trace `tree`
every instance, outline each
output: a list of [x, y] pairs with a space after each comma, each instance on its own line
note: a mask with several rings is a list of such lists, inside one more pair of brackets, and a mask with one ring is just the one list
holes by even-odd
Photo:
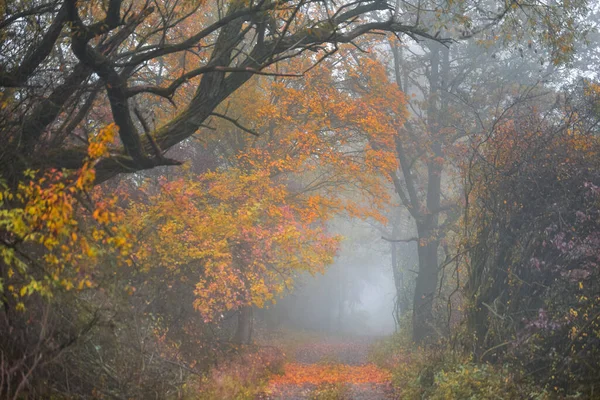
[[[491, 129], [516, 104], [539, 95], [544, 84], [555, 78], [557, 64], [570, 56], [568, 47], [558, 50], [553, 43], [548, 44], [522, 31], [500, 33], [494, 28], [480, 36], [477, 41], [456, 44], [448, 48], [428, 39], [420, 43], [402, 46], [395, 42], [389, 43], [393, 59], [393, 72], [396, 83], [408, 96], [411, 115], [407, 123], [397, 131], [395, 147], [400, 170], [390, 173], [400, 202], [409, 212], [415, 224], [414, 233], [406, 232], [403, 238], [391, 234], [393, 247], [399, 242], [416, 242], [419, 262], [413, 301], [413, 339], [429, 341], [440, 327], [434, 320], [433, 308], [443, 283], [438, 282], [438, 273], [448, 262], [440, 263], [440, 255], [443, 248], [446, 260], [452, 259], [448, 245], [449, 230], [459, 217], [460, 199], [458, 168], [461, 159], [468, 156], [474, 147], [478, 136]], [[524, 48], [521, 43], [510, 43], [517, 35], [521, 41], [528, 40], [529, 45]]]
[[[235, 339], [242, 344], [250, 341], [252, 307], [261, 307], [276, 300], [301, 272], [317, 273], [333, 262], [339, 239], [328, 232], [324, 224], [334, 216], [344, 213], [354, 217], [380, 217], [388, 199], [384, 171], [395, 168], [395, 161], [390, 151], [393, 128], [401, 124], [405, 114], [404, 103], [395, 102], [392, 107], [378, 95], [358, 97], [346, 91], [332, 70], [342, 57], [334, 57], [322, 62], [301, 81], [285, 83], [271, 78], [256, 79], [227, 103], [229, 115], [238, 115], [235, 120], [221, 122], [211, 140], [218, 141], [222, 164], [214, 170], [189, 173], [171, 181], [161, 180], [157, 187], [151, 184], [142, 190], [148, 194], [127, 207], [128, 220], [134, 231], [144, 232], [133, 254], [140, 264], [165, 269], [172, 275], [196, 275], [195, 306], [208, 323], [232, 311], [238, 312], [238, 330]], [[385, 85], [385, 70], [380, 63], [362, 65], [374, 83]], [[369, 145], [369, 138], [379, 143], [382, 149], [376, 150]], [[401, 94], [392, 90], [384, 95], [398, 98]], [[357, 70], [337, 71], [355, 76]]]
[[[168, 149], [193, 135], [213, 116], [231, 118], [214, 110], [256, 74], [281, 75], [277, 70], [265, 70], [281, 61], [315, 51], [322, 56], [312, 58], [312, 64], [339, 50], [338, 46], [375, 31], [386, 31], [440, 41], [435, 36], [444, 24], [452, 23], [465, 26], [472, 35], [492, 23], [499, 24], [509, 15], [522, 19], [524, 14], [512, 3], [501, 2], [500, 12], [491, 4], [491, 11], [483, 16], [468, 9], [469, 2], [450, 3], [427, 10], [418, 7], [405, 9], [380, 0], [361, 1], [336, 5], [327, 1], [260, 2], [197, 2], [175, 1], [166, 3], [136, 2], [127, 5], [119, 0], [85, 3], [70, 0], [29, 3], [8, 2], [2, 10], [6, 16], [0, 26], [2, 32], [3, 72], [0, 76], [0, 84], [3, 88], [0, 112], [3, 152], [0, 158], [0, 169], [11, 190], [18, 187], [26, 170], [77, 170], [86, 164], [88, 139], [94, 140], [101, 126], [114, 122], [121, 140], [111, 146], [106, 156], [94, 164], [94, 182], [99, 183], [119, 173], [181, 163], [164, 156]], [[557, 26], [562, 7], [539, 7], [531, 5], [529, 21], [532, 29], [541, 24]], [[584, 8], [584, 2], [572, 2], [565, 22], [576, 20]], [[310, 68], [310, 64], [299, 63], [297, 70], [285, 72], [287, 76]], [[560, 45], [568, 45], [576, 36], [570, 35]]]

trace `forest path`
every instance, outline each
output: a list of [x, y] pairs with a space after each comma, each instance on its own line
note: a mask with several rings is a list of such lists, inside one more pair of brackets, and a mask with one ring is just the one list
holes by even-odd
[[328, 337], [313, 342], [305, 343], [295, 348], [290, 361], [284, 367], [284, 374], [273, 376], [265, 392], [259, 399], [280, 400], [320, 399], [369, 400], [385, 400], [398, 398], [393, 395], [389, 373], [368, 362], [368, 356], [370, 345], [377, 339], [372, 337], [356, 337], [344, 338]]

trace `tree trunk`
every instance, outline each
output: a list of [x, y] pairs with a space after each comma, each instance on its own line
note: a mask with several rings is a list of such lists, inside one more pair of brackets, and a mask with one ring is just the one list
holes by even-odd
[[[439, 211], [441, 200], [441, 183], [442, 165], [434, 159], [428, 165], [427, 213], [421, 221], [417, 221], [417, 228], [419, 241], [418, 245], [419, 269], [416, 282], [413, 307], [413, 340], [420, 342], [428, 342], [435, 337], [435, 330], [433, 318], [433, 302], [438, 281], [438, 274], [439, 262], [438, 258], [439, 236]], [[433, 145], [434, 155], [441, 154], [441, 146], [437, 143]]]
[[435, 43], [431, 45], [430, 93], [427, 116], [428, 129], [433, 140], [431, 148], [432, 153], [427, 164], [427, 171], [428, 175], [426, 199], [426, 213], [421, 219], [416, 221], [419, 240], [418, 254], [419, 258], [419, 269], [416, 283], [413, 307], [413, 340], [420, 342], [429, 342], [435, 337], [435, 329], [433, 317], [433, 304], [438, 278], [439, 217], [441, 202], [441, 183], [444, 155], [442, 149], [442, 138], [440, 126], [446, 116], [447, 110], [447, 101], [446, 96], [449, 70], [450, 66], [448, 49]]
[[234, 342], [240, 344], [250, 344], [252, 339], [253, 327], [253, 310], [251, 306], [244, 306], [239, 309], [238, 316], [238, 322], [236, 332], [234, 338]]
[[435, 334], [433, 315], [433, 302], [437, 285], [438, 267], [438, 249], [439, 241], [433, 238], [435, 234], [431, 226], [425, 226], [418, 224], [418, 231], [420, 240], [418, 249], [419, 263], [419, 268], [416, 281], [413, 305], [413, 339], [417, 342], [429, 342], [434, 338]]
[[[391, 246], [391, 257], [392, 269], [396, 296], [395, 294], [393, 316], [395, 321], [396, 329], [400, 329], [400, 322], [402, 315], [405, 310], [402, 299], [404, 288], [403, 274], [400, 268], [400, 264], [398, 260], [398, 244], [392, 241]], [[394, 222], [392, 229], [392, 237], [394, 238], [398, 237], [398, 229], [396, 224]]]
[[[435, 328], [433, 322], [433, 302], [438, 280], [438, 249], [440, 240], [439, 219], [441, 200], [441, 179], [445, 159], [443, 148], [446, 139], [440, 126], [445, 123], [448, 111], [447, 102], [448, 81], [450, 70], [450, 61], [448, 48], [432, 41], [428, 46], [430, 51], [428, 72], [424, 75], [429, 82], [429, 93], [423, 92], [427, 99], [426, 123], [431, 145], [425, 148], [427, 160], [426, 162], [427, 174], [426, 188], [423, 192], [420, 187], [426, 182], [417, 183], [414, 172], [415, 161], [407, 152], [401, 135], [396, 138], [396, 151], [403, 177], [403, 183], [394, 172], [392, 179], [397, 193], [415, 221], [419, 238], [418, 248], [419, 268], [415, 286], [413, 306], [413, 340], [417, 342], [429, 342], [435, 335]], [[397, 47], [393, 47], [396, 81], [400, 89], [409, 94], [409, 80], [402, 77], [400, 68], [401, 54]], [[411, 126], [408, 122], [403, 129], [410, 132]], [[400, 84], [404, 79], [404, 85]]]
[[337, 328], [337, 332], [341, 333], [343, 329], [343, 325], [344, 305], [343, 286], [343, 282], [339, 281], [338, 302]]

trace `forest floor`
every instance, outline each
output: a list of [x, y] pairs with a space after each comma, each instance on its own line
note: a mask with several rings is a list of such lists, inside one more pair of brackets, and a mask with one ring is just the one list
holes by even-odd
[[293, 348], [292, 354], [288, 354], [288, 361], [284, 366], [283, 375], [275, 375], [271, 378], [265, 391], [257, 399], [281, 400], [314, 399], [384, 400], [397, 398], [393, 393], [390, 374], [369, 362], [368, 357], [370, 347], [377, 338], [371, 337], [327, 337], [311, 339]]

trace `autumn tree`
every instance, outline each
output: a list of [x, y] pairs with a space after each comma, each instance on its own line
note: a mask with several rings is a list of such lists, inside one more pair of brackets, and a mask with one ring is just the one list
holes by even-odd
[[[378, 29], [429, 36], [421, 27], [404, 25], [390, 18], [382, 24], [369, 21], [369, 12], [390, 10], [386, 3], [378, 1], [361, 2], [333, 9], [325, 2], [190, 2], [178, 1], [165, 3], [117, 1], [82, 3], [72, 0], [32, 3], [8, 2], [2, 10], [5, 15], [2, 25], [4, 39], [2, 51], [5, 55], [1, 85], [3, 89], [3, 142], [6, 149], [2, 162], [5, 179], [18, 179], [25, 168], [78, 168], [85, 157], [85, 146], [79, 145], [82, 132], [74, 129], [88, 124], [93, 114], [102, 106], [105, 119], [114, 121], [119, 130], [120, 146], [113, 150], [111, 158], [98, 165], [98, 182], [118, 173], [177, 163], [162, 156], [163, 152], [196, 132], [220, 103], [258, 72], [282, 59], [295, 56], [307, 50], [325, 50], [327, 43], [346, 43], [367, 32]], [[178, 111], [151, 128], [151, 133], [143, 134], [144, 121], [137, 120], [134, 103], [149, 96], [172, 102], [180, 87], [195, 86], [195, 95], [186, 102], [177, 106]], [[160, 79], [153, 79], [156, 69], [163, 71]]]
[[[334, 216], [343, 213], [352, 217], [379, 218], [388, 198], [384, 171], [395, 168], [395, 159], [389, 151], [392, 128], [401, 124], [405, 115], [404, 103], [391, 104], [377, 95], [357, 97], [347, 92], [332, 72], [338, 60], [333, 58], [317, 65], [302, 81], [282, 81], [269, 78], [256, 79], [227, 103], [226, 110], [237, 119], [220, 121], [212, 140], [217, 142], [223, 163], [214, 170], [201, 173], [188, 173], [173, 181], [160, 180], [157, 190], [150, 186], [147, 198], [129, 207], [130, 222], [136, 231], [148, 233], [134, 254], [140, 263], [159, 266], [178, 274], [188, 269], [197, 275], [195, 306], [207, 322], [233, 311], [238, 312], [238, 331], [235, 336], [237, 342], [246, 343], [250, 340], [252, 307], [261, 307], [276, 300], [301, 272], [318, 273], [333, 261], [339, 239], [329, 233], [324, 224]], [[385, 69], [379, 64], [363, 65], [375, 83], [385, 84]], [[384, 148], [376, 150], [370, 146], [369, 137]], [[393, 91], [387, 94], [398, 98], [402, 94]]]
[[[119, 137], [106, 156], [94, 165], [94, 183], [102, 182], [118, 173], [181, 163], [164, 156], [165, 151], [195, 133], [213, 116], [229, 118], [214, 110], [255, 74], [280, 74], [267, 68], [283, 60], [314, 51], [320, 55], [312, 59], [313, 63], [334, 52], [342, 45], [373, 31], [384, 31], [441, 41], [453, 32], [440, 31], [443, 25], [463, 26], [469, 36], [496, 23], [505, 28], [515, 22], [506, 16], [525, 17], [520, 8], [502, 1], [499, 9], [493, 4], [473, 12], [469, 2], [449, 3], [428, 10], [406, 4], [401, 7], [379, 0], [362, 1], [336, 5], [327, 1], [260, 2], [193, 2], [177, 1], [165, 3], [135, 1], [128, 3], [120, 1], [81, 3], [71, 0], [28, 3], [8, 2], [3, 5], [2, 36], [3, 70], [0, 81], [2, 92], [0, 124], [4, 151], [0, 160], [2, 176], [11, 189], [17, 188], [26, 170], [79, 169], [86, 163], [88, 138], [93, 139], [102, 126], [113, 122]], [[555, 26], [560, 22], [553, 7], [541, 8], [532, 5], [528, 11], [530, 27]], [[566, 21], [575, 20], [584, 3], [572, 2]], [[299, 64], [299, 69], [285, 72], [289, 76], [306, 70], [311, 66]], [[575, 36], [567, 36], [562, 43], [567, 45]]]

